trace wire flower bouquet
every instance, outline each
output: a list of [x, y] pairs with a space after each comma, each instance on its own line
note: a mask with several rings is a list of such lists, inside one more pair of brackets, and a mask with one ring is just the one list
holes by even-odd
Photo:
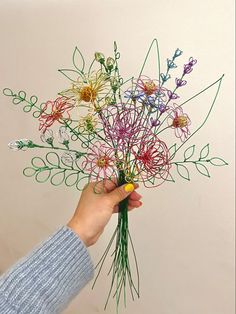
[[[221, 84], [223, 76], [199, 92], [183, 102], [179, 102], [179, 94], [186, 83], [197, 62], [192, 56], [183, 66], [178, 77], [174, 76], [174, 86], [172, 90], [167, 87], [174, 69], [177, 67], [176, 62], [182, 54], [182, 50], [176, 49], [172, 58], [167, 59], [166, 71], [162, 73], [160, 69], [160, 60], [158, 43], [155, 38], [149, 48], [140, 72], [138, 76], [125, 80], [120, 74], [118, 63], [120, 56], [116, 43], [114, 43], [114, 57], [105, 57], [103, 53], [96, 52], [92, 63], [86, 68], [84, 58], [80, 50], [76, 47], [72, 56], [73, 68], [59, 70], [69, 81], [67, 89], [59, 92], [56, 99], [39, 104], [36, 96], [26, 97], [26, 93], [22, 90], [15, 94], [9, 87], [3, 90], [4, 95], [11, 97], [14, 105], [22, 104], [24, 112], [31, 112], [38, 124], [42, 143], [37, 143], [31, 139], [20, 139], [9, 143], [9, 147], [14, 150], [23, 150], [37, 148], [48, 150], [45, 157], [34, 157], [31, 162], [31, 166], [24, 169], [23, 174], [28, 177], [35, 177], [36, 181], [41, 183], [48, 181], [57, 186], [63, 183], [69, 187], [75, 187], [80, 190], [91, 181], [101, 182], [105, 185], [107, 180], [112, 181], [119, 186], [125, 183], [132, 183], [141, 182], [146, 187], [157, 187], [166, 181], [175, 182], [172, 172], [176, 167], [176, 173], [186, 180], [190, 180], [189, 166], [193, 165], [200, 174], [209, 177], [208, 165], [222, 166], [227, 164], [223, 159], [216, 157], [209, 158], [209, 143], [203, 147], [195, 158], [195, 144], [185, 148], [182, 160], [176, 160], [176, 154], [206, 122], [215, 103]], [[118, 224], [102, 257], [97, 265], [98, 271], [95, 283], [108, 254], [112, 253], [112, 263], [109, 273], [111, 277], [111, 285], [105, 307], [106, 308], [110, 296], [116, 297], [117, 309], [122, 295], [126, 305], [126, 290], [128, 286], [132, 298], [139, 295], [139, 279], [138, 266], [134, 248], [128, 226], [128, 203], [127, 199], [119, 204]], [[213, 86], [217, 88], [203, 122], [195, 130], [191, 130], [191, 120], [187, 113], [183, 110], [183, 106]], [[150, 78], [142, 74], [152, 48], [155, 49], [157, 57], [157, 77]], [[134, 257], [131, 265], [130, 252]], [[169, 136], [164, 140], [165, 133]], [[115, 247], [111, 253], [113, 243]]]

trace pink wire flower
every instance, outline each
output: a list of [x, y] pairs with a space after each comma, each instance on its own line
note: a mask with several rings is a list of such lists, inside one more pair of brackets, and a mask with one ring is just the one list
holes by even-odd
[[58, 121], [59, 123], [63, 123], [63, 119], [70, 119], [70, 116], [69, 111], [73, 109], [74, 107], [74, 101], [69, 99], [65, 97], [59, 97], [54, 101], [47, 101], [42, 109], [42, 113], [40, 115], [39, 120], [40, 124], [39, 126], [39, 130], [43, 132], [43, 133], [46, 132], [47, 128], [51, 127], [55, 121]]
[[176, 137], [180, 138], [183, 143], [188, 137], [190, 135], [189, 126], [191, 123], [191, 121], [187, 114], [183, 112], [183, 108], [182, 107], [178, 107], [176, 104], [172, 104], [174, 105], [170, 106], [170, 114], [168, 118], [168, 123], [175, 131], [175, 133]]
[[141, 76], [141, 77], [137, 79], [137, 83], [136, 84], [137, 86], [137, 90], [147, 96], [150, 96], [155, 94], [158, 90], [159, 82], [155, 80], [150, 79], [150, 78], [145, 76]]
[[108, 179], [112, 177], [112, 175], [114, 175], [116, 167], [116, 163], [115, 152], [113, 148], [112, 147], [108, 147], [103, 143], [99, 141], [97, 141], [88, 148], [88, 151], [86, 156], [85, 157], [85, 161], [82, 162], [82, 169], [89, 174], [91, 178], [95, 178], [95, 180]]
[[148, 77], [143, 75], [136, 80], [136, 88], [139, 94], [139, 95], [144, 96], [148, 96], [146, 97], [153, 96], [157, 96], [162, 97], [160, 98], [166, 97], [166, 92], [168, 91], [164, 88], [159, 86], [161, 85], [160, 84], [158, 80], [153, 80]]
[[169, 151], [166, 144], [161, 140], [154, 134], [152, 132], [148, 132], [148, 134], [145, 134], [142, 138], [139, 145], [133, 147], [132, 152], [135, 157], [135, 164], [138, 172], [146, 188], [149, 182], [153, 180], [152, 187], [157, 186], [161, 184], [167, 179], [171, 165], [170, 162], [170, 156]]
[[142, 134], [148, 130], [144, 126], [144, 119], [142, 113], [142, 106], [133, 105], [129, 104], [115, 104], [110, 106], [101, 112], [101, 120], [103, 125], [103, 129], [107, 140], [113, 144], [121, 150], [125, 151], [140, 141]]

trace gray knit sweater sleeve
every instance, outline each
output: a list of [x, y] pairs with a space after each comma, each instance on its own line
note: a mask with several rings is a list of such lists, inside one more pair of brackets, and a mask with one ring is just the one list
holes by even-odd
[[34, 314], [38, 313], [43, 314], [48, 314], [61, 313], [72, 299], [93, 277], [94, 271], [92, 262], [86, 247], [77, 235], [68, 227], [64, 226], [47, 239], [47, 240], [38, 246], [29, 254], [18, 262], [0, 277], [0, 314]]

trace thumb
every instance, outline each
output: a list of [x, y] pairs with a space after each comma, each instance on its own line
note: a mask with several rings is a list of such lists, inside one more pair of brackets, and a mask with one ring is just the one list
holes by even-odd
[[134, 184], [130, 183], [128, 183], [116, 188], [107, 195], [112, 204], [112, 206], [114, 206], [116, 205], [127, 197], [133, 192], [135, 188]]

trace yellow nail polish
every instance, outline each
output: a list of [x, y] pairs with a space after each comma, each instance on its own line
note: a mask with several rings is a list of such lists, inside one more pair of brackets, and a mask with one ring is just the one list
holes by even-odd
[[126, 184], [124, 188], [127, 193], [130, 192], [132, 192], [134, 189], [134, 185], [131, 183], [127, 183], [129, 184]]

